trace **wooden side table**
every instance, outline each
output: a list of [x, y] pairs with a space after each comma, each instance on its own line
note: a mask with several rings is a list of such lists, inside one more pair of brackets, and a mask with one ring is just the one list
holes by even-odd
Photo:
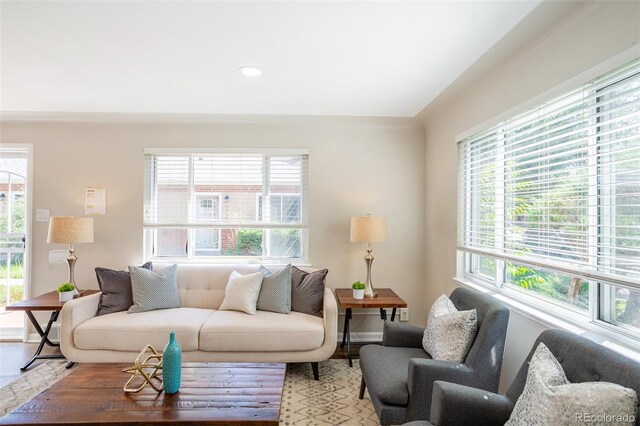
[[[58, 347], [59, 343], [54, 343], [49, 340], [48, 336], [51, 330], [53, 323], [57, 320], [64, 303], [59, 301], [58, 291], [53, 291], [4, 307], [8, 311], [24, 311], [41, 338], [39, 345], [34, 355], [20, 370], [27, 370], [32, 363], [39, 359], [60, 359], [65, 357], [61, 354], [49, 355], [41, 355], [44, 345], [46, 344], [52, 347]], [[33, 314], [33, 311], [52, 311], [50, 318], [44, 330], [43, 330]], [[100, 292], [97, 290], [85, 290], [79, 297]]]
[[380, 308], [380, 316], [382, 320], [387, 320], [386, 308], [392, 308], [391, 321], [394, 321], [397, 308], [403, 308], [407, 307], [407, 303], [395, 293], [392, 289], [388, 288], [376, 289], [378, 296], [373, 298], [354, 299], [352, 289], [348, 288], [337, 288], [335, 293], [339, 306], [345, 309], [345, 318], [341, 348], [343, 348], [346, 340], [349, 367], [353, 367], [350, 340], [350, 321], [352, 318], [352, 309]]

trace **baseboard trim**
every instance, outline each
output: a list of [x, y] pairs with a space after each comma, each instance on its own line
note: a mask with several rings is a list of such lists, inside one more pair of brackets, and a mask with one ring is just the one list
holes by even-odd
[[[60, 324], [54, 323], [52, 327], [48, 336], [50, 341], [55, 343], [59, 343], [60, 337]], [[27, 343], [40, 343], [41, 337], [36, 333], [29, 333], [27, 337]]]
[[[359, 332], [351, 331], [350, 341], [354, 343], [372, 342], [381, 342], [383, 334], [382, 332]], [[342, 333], [338, 333], [338, 342], [341, 343], [342, 341]]]

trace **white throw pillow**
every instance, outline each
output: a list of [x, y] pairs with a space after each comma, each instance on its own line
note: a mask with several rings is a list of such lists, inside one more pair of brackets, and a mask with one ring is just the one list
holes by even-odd
[[467, 311], [458, 311], [455, 306], [446, 295], [442, 295], [432, 304], [422, 342], [424, 350], [435, 360], [440, 360], [458, 362], [463, 362], [475, 339], [477, 332], [477, 313], [475, 309]]
[[264, 276], [262, 272], [258, 272], [246, 275], [242, 275], [234, 270], [230, 276], [225, 291], [225, 297], [219, 309], [220, 310], [233, 310], [245, 312], [252, 315], [256, 315], [256, 306]]
[[[552, 425], [557, 426], [582, 424], [617, 425], [634, 425], [637, 399], [635, 391], [616, 384], [605, 382], [587, 382], [571, 384], [556, 358], [544, 344], [540, 342], [531, 359], [523, 392], [517, 400], [509, 420], [504, 426]], [[591, 421], [584, 416], [593, 416]]]

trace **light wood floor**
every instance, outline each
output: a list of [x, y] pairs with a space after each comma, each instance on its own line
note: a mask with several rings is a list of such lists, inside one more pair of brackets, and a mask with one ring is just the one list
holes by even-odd
[[[37, 343], [7, 342], [0, 342], [0, 387], [12, 381], [23, 373], [20, 369], [33, 355], [37, 347]], [[341, 349], [339, 343], [332, 357], [333, 359], [347, 359], [347, 354], [346, 349]], [[357, 358], [359, 350], [365, 343], [352, 343], [352, 354], [354, 358]], [[48, 354], [59, 353], [58, 349], [45, 346], [43, 354]], [[37, 361], [29, 368], [31, 369], [43, 361]]]

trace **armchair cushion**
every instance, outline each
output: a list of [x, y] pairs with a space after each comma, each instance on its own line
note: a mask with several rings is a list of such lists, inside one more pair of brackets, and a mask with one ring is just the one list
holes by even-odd
[[409, 348], [387, 347], [379, 345], [366, 345], [360, 349], [360, 363], [362, 371], [366, 376], [365, 380], [370, 394], [374, 394], [380, 401], [388, 404], [406, 406], [409, 400], [409, 394], [407, 384], [407, 366], [412, 358], [429, 358], [428, 354], [421, 348]]
[[422, 343], [425, 350], [433, 359], [457, 362], [463, 362], [476, 337], [477, 329], [477, 313], [475, 309], [459, 311], [446, 295], [442, 295], [433, 304], [430, 311]]
[[479, 389], [458, 384], [440, 381], [436, 381], [434, 385], [430, 419], [433, 424], [440, 426], [467, 424], [473, 418], [473, 424], [478, 426], [503, 425], [509, 418], [513, 405], [509, 399], [502, 395]]
[[622, 420], [621, 424], [633, 424], [636, 411], [637, 397], [635, 391], [616, 384], [605, 382], [596, 382], [570, 383], [565, 374], [561, 365], [544, 343], [540, 343], [531, 359], [524, 390], [516, 402], [510, 418], [506, 425], [511, 426], [528, 425], [534, 421], [548, 424], [567, 425], [574, 425], [586, 413], [594, 413], [614, 418], [618, 416], [629, 421]]

